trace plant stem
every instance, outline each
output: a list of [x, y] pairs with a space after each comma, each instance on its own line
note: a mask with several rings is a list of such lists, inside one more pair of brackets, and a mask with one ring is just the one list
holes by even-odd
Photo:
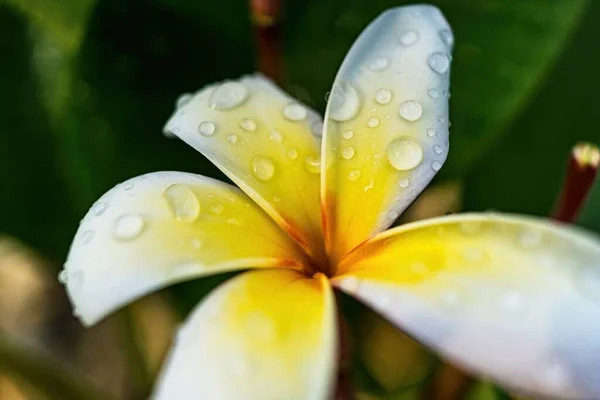
[[261, 72], [281, 86], [283, 85], [283, 72], [282, 33], [280, 19], [283, 0], [249, 0], [250, 10], [250, 15], [254, 28], [255, 44], [257, 55], [258, 68]]

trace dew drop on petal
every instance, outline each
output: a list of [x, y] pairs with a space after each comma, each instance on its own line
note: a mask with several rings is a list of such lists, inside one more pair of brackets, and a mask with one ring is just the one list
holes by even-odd
[[210, 121], [204, 121], [199, 125], [198, 130], [202, 135], [207, 136], [211, 136], [215, 133], [216, 127], [214, 123]]
[[423, 158], [423, 150], [419, 144], [411, 138], [407, 136], [393, 140], [387, 147], [387, 156], [390, 163], [396, 170], [409, 170], [418, 166], [421, 162]]
[[288, 150], [288, 157], [293, 160], [297, 159], [298, 157], [298, 152], [295, 148]]
[[436, 130], [432, 129], [428, 129], [427, 132], [426, 131], [428, 137], [434, 137], [436, 134], [437, 133]]
[[270, 140], [276, 143], [280, 143], [283, 141], [283, 137], [281, 133], [279, 131], [275, 130], [272, 130], [269, 136]]
[[350, 146], [346, 146], [342, 151], [341, 154], [344, 159], [348, 160], [352, 159], [355, 155], [355, 151], [354, 147]]
[[270, 158], [263, 156], [254, 156], [251, 161], [252, 171], [253, 175], [260, 181], [267, 181], [271, 179], [274, 175], [275, 171], [275, 166], [273, 162]]
[[421, 105], [419, 102], [412, 100], [408, 100], [401, 103], [399, 107], [399, 113], [402, 118], [408, 121], [412, 122], [418, 120], [422, 115], [423, 110]]
[[360, 100], [357, 90], [351, 85], [344, 82], [339, 82], [334, 85], [329, 98], [329, 116], [336, 121], [348, 121], [355, 117], [360, 108]]
[[321, 165], [319, 156], [307, 156], [305, 159], [305, 167], [308, 172], [317, 174], [320, 173]]
[[435, 154], [441, 154], [443, 150], [442, 147], [436, 144], [436, 145], [433, 146], [433, 150]]
[[224, 205], [219, 202], [214, 202], [216, 203], [212, 203], [209, 207], [209, 211], [213, 214], [216, 215], [220, 215], [222, 214], [224, 210]]
[[367, 125], [372, 128], [379, 126], [380, 120], [379, 122], [379, 118], [375, 117], [370, 117], [367, 122]]
[[118, 218], [115, 223], [113, 227], [113, 234], [116, 239], [122, 241], [126, 241], [134, 239], [140, 235], [144, 229], [145, 223], [142, 217], [138, 215], [133, 214], [131, 215], [125, 215]]
[[449, 68], [450, 64], [450, 59], [446, 54], [439, 52], [435, 52], [429, 56], [427, 61], [430, 68], [435, 72], [439, 74], [443, 74], [447, 72]]
[[353, 182], [358, 180], [361, 176], [362, 174], [360, 170], [358, 169], [353, 169], [348, 172], [348, 179]]
[[407, 188], [409, 186], [410, 182], [408, 178], [404, 178], [400, 180], [398, 184], [401, 188]]
[[93, 213], [97, 216], [99, 216], [103, 214], [106, 210], [108, 206], [109, 205], [105, 202], [99, 201], [101, 202], [97, 202], [93, 207]]
[[58, 281], [62, 284], [66, 284], [68, 281], [68, 273], [66, 269], [64, 269], [60, 271], [58, 275]]
[[236, 144], [238, 141], [238, 137], [237, 135], [232, 133], [227, 135], [226, 138], [227, 141], [233, 144]]
[[401, 44], [408, 47], [413, 45], [417, 42], [419, 38], [417, 32], [411, 30], [407, 30], [403, 32], [400, 35], [399, 39]]
[[439, 92], [435, 89], [429, 89], [427, 93], [428, 93], [429, 97], [432, 97], [430, 98], [435, 99], [439, 97]]
[[354, 135], [354, 132], [351, 130], [347, 130], [342, 133], [342, 137], [347, 140], [352, 139]]
[[218, 87], [211, 95], [209, 100], [210, 108], [222, 110], [230, 110], [242, 104], [248, 97], [248, 91], [243, 84], [236, 82], [226, 82]]
[[94, 236], [94, 231], [92, 230], [88, 230], [84, 232], [83, 231], [82, 238], [83, 244], [87, 244], [90, 243]]
[[194, 192], [187, 186], [183, 184], [172, 184], [164, 191], [163, 195], [176, 219], [189, 222], [195, 221], [198, 217], [200, 213], [200, 203]]
[[375, 99], [378, 103], [383, 105], [388, 104], [391, 100], [392, 96], [392, 92], [388, 89], [384, 88], [381, 88], [376, 91], [375, 95]]
[[431, 163], [431, 166], [432, 170], [436, 171], [436, 172], [440, 170], [442, 166], [442, 164], [438, 161], [436, 160]]
[[452, 47], [454, 43], [454, 38], [452, 33], [447, 29], [443, 29], [439, 31], [439, 36], [442, 41], [448, 48], [452, 48]]
[[297, 103], [293, 103], [288, 105], [284, 107], [283, 112], [285, 118], [291, 121], [300, 121], [306, 118], [307, 114], [307, 109], [303, 106]]
[[372, 71], [377, 71], [375, 72], [381, 71], [387, 68], [389, 64], [389, 60], [387, 58], [383, 57], [382, 58], [378, 58], [372, 61], [369, 67]]
[[252, 119], [248, 118], [244, 118], [240, 123], [241, 128], [245, 130], [245, 131], [252, 132], [256, 130], [256, 124]]

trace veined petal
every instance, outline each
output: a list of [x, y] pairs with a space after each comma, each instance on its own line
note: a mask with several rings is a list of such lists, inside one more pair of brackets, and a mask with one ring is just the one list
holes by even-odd
[[219, 181], [196, 175], [177, 172], [159, 172], [134, 178], [112, 189], [100, 198], [84, 218], [74, 239], [62, 277], [66, 281], [68, 294], [77, 313], [85, 324], [93, 324], [112, 311], [158, 288], [194, 277], [242, 268], [285, 266], [300, 269], [304, 255], [300, 248], [258, 207], [238, 189]]
[[323, 144], [322, 206], [325, 224], [326, 244], [335, 261], [361, 242], [390, 225], [424, 188], [441, 167], [448, 153], [448, 98], [450, 55], [453, 39], [449, 26], [438, 9], [428, 4], [395, 8], [385, 12], [367, 27], [354, 44], [339, 70], [328, 103]]
[[515, 389], [536, 395], [580, 399], [600, 398], [600, 335], [600, 242], [598, 238], [563, 224], [531, 218], [493, 214], [464, 214], [409, 224], [380, 234], [355, 250], [342, 261], [342, 275], [334, 279], [335, 284], [370, 305], [414, 337], [435, 349], [456, 364]]
[[165, 366], [154, 399], [180, 400], [184, 399], [255, 400], [286, 399], [325, 400], [330, 398], [335, 371], [337, 333], [333, 295], [328, 281], [320, 274], [310, 279], [292, 270], [264, 270], [245, 273], [218, 288], [192, 312], [179, 334]]
[[206, 156], [255, 201], [312, 256], [319, 260], [324, 259], [322, 233], [319, 206], [319, 187], [320, 159], [319, 139], [313, 133], [313, 128], [319, 135], [323, 125], [318, 115], [287, 95], [264, 77], [256, 75], [209, 86], [201, 90], [168, 121], [165, 130], [172, 132]]

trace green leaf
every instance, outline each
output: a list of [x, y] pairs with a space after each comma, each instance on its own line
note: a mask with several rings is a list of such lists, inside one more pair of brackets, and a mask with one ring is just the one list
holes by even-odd
[[600, 234], [600, 181], [598, 178], [593, 186], [577, 221], [577, 224]]
[[512, 124], [508, 134], [500, 145], [495, 147], [483, 163], [467, 177], [465, 188], [465, 211], [494, 209], [506, 212], [517, 212], [539, 215], [549, 215], [561, 188], [567, 160], [573, 145], [580, 140], [600, 143], [600, 130], [595, 128], [597, 121], [596, 101], [600, 88], [597, 70], [598, 57], [590, 51], [600, 34], [600, 26], [596, 23], [600, 15], [600, 3], [592, 2], [580, 28], [574, 36], [570, 46], [548, 79], [548, 83], [535, 99], [530, 106], [524, 109], [521, 117]]

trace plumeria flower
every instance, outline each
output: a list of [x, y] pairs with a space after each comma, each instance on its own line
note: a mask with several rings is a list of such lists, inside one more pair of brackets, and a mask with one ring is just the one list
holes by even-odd
[[85, 325], [92, 325], [111, 312], [148, 293], [177, 282], [233, 270], [248, 270], [215, 289], [188, 317], [168, 357], [153, 396], [157, 399], [328, 399], [333, 393], [338, 356], [337, 312], [333, 289], [352, 295], [452, 363], [515, 390], [541, 396], [588, 399], [600, 397], [600, 241], [589, 234], [562, 224], [535, 218], [489, 213], [458, 214], [411, 223], [384, 231], [430, 182], [445, 160], [448, 150], [448, 88], [453, 34], [438, 8], [420, 5], [392, 9], [382, 14], [361, 34], [346, 57], [333, 84], [323, 124], [317, 114], [290, 97], [261, 75], [250, 76], [205, 87], [182, 103], [165, 127], [216, 164], [239, 188], [202, 176], [178, 172], [152, 173], [131, 179], [104, 194], [86, 215], [73, 242], [66, 265], [67, 291], [78, 315]]

